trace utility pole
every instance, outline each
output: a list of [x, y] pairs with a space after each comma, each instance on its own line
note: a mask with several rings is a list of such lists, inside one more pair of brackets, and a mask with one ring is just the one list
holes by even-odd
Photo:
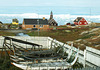
[[91, 15], [91, 7], [90, 10], [90, 26], [92, 27]]
[[38, 37], [39, 35], [39, 27], [40, 29], [39, 22], [39, 15], [38, 13], [38, 18], [37, 22], [38, 26]]
[[39, 23], [39, 14], [38, 16], [38, 21], [37, 19], [38, 23], [38, 37], [39, 35], [39, 26], [40, 28]]

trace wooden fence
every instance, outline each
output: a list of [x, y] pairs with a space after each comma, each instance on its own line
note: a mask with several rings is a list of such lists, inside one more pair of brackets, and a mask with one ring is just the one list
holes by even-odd
[[[83, 64], [84, 67], [87, 65], [91, 67], [98, 67], [96, 66], [100, 67], [100, 50], [99, 50], [86, 46], [86, 49], [84, 51], [80, 50], [79, 53], [79, 57], [78, 62], [82, 64]], [[49, 37], [48, 38], [49, 42], [48, 40], [49, 43], [48, 43], [50, 47], [52, 44], [51, 45], [52, 41], [54, 45], [55, 43], [58, 47], [59, 45], [63, 47], [63, 46], [67, 48], [66, 52], [67, 50], [67, 53], [69, 49], [71, 49], [76, 52], [78, 49], [73, 46], [70, 46], [61, 42], [58, 41]], [[53, 47], [54, 46], [52, 46], [52, 47]], [[49, 47], [48, 46], [48, 48], [49, 48]]]
[[[91, 67], [98, 67], [96, 66], [100, 67], [100, 50], [99, 50], [86, 46], [86, 49], [84, 51], [80, 50], [79, 51], [79, 57], [78, 62], [84, 65], [84, 67], [87, 65]], [[61, 42], [58, 41], [49, 37], [17, 37], [19, 36], [15, 37], [17, 36], [11, 36], [14, 38], [21, 39], [22, 40], [31, 42], [39, 44], [44, 46], [44, 48], [51, 48], [52, 46], [52, 48], [56, 46], [56, 47], [60, 45], [60, 46], [64, 47], [63, 46], [67, 48], [66, 52], [69, 53], [69, 49], [71, 49], [76, 52], [78, 49], [72, 46], [70, 46]], [[0, 37], [0, 48], [2, 48], [4, 38], [2, 37]], [[30, 45], [20, 44], [19, 42], [19, 44], [16, 42], [14, 42], [18, 44], [18, 45], [23, 45], [23, 47], [31, 48], [30, 47]]]

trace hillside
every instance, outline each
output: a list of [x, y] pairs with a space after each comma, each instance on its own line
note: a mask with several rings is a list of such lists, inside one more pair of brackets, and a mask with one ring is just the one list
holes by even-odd
[[[38, 36], [38, 35], [39, 34], [39, 36], [45, 36], [51, 37], [55, 39], [64, 43], [68, 43], [70, 46], [70, 43], [74, 42], [73, 43], [75, 47], [80, 47], [80, 49], [84, 50], [85, 48], [85, 46], [89, 46], [97, 49], [100, 49], [100, 43], [99, 45], [100, 41], [100, 28], [68, 28], [65, 26], [60, 27], [62, 26], [56, 28], [60, 28], [58, 29], [43, 31], [39, 31], [40, 32], [38, 33], [39, 32], [35, 30], [36, 31], [33, 30], [29, 31], [28, 30], [26, 34], [28, 34], [30, 36]], [[4, 31], [0, 31], [0, 36], [15, 36], [16, 34], [17, 33], [8, 32]]]
[[[85, 31], [84, 31], [79, 34], [81, 36], [80, 39], [72, 41], [75, 47], [79, 47], [83, 49], [85, 49], [86, 46], [92, 47], [100, 50], [100, 28], [95, 28]], [[66, 42], [69, 44], [70, 44], [70, 42]]]

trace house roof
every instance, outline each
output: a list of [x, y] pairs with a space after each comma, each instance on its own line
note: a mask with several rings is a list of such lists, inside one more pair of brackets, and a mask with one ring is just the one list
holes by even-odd
[[83, 17], [78, 17], [73, 21], [75, 22], [79, 22]]
[[75, 26], [75, 24], [71, 24], [71, 26]]
[[1, 22], [0, 20], [0, 24], [4, 24]]
[[12, 19], [12, 21], [18, 23], [18, 21], [15, 17], [15, 19]]
[[[47, 19], [43, 20], [44, 19], [24, 19], [25, 26], [26, 25], [39, 25], [37, 24], [45, 25], [49, 25]], [[38, 22], [39, 20], [39, 24]]]

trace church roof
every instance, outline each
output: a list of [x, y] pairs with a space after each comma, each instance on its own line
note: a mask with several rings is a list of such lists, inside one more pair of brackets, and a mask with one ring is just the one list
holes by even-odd
[[1, 22], [0, 20], [0, 24], [4, 24]]
[[12, 21], [18, 23], [18, 20], [16, 19], [12, 19]]
[[53, 19], [49, 19], [48, 21], [49, 25], [51, 23], [56, 23], [57, 25], [57, 22]]

